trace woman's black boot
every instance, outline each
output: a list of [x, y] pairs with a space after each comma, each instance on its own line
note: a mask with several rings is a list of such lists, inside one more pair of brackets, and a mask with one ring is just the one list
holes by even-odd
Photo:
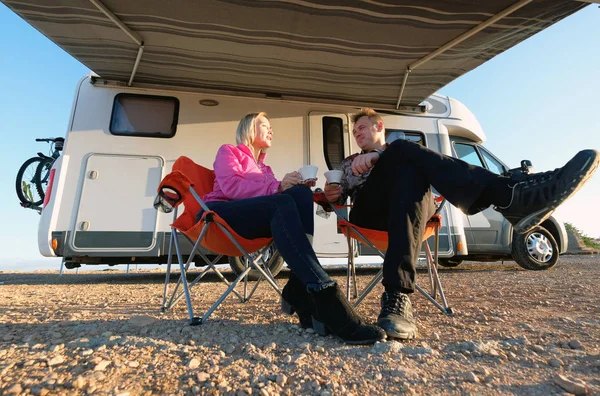
[[355, 311], [341, 291], [335, 282], [329, 286], [317, 291], [311, 291], [315, 307], [313, 314], [313, 327], [316, 332], [324, 336], [327, 330], [341, 338], [346, 344], [372, 344], [378, 341], [382, 341], [386, 338], [386, 334], [380, 327], [373, 325], [365, 324], [359, 315]]
[[283, 312], [290, 315], [297, 313], [302, 328], [312, 328], [312, 314], [314, 305], [311, 297], [306, 290], [306, 286], [294, 274], [290, 272], [288, 283], [284, 287], [282, 291], [282, 298], [281, 303]]

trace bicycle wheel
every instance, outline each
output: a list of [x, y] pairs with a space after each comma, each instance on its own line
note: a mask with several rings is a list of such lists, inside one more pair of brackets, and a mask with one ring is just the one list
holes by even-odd
[[37, 191], [39, 196], [44, 197], [47, 189], [49, 178], [50, 171], [55, 160], [56, 159], [50, 158], [44, 158], [42, 162], [38, 166], [36, 172], [35, 179], [35, 183]]
[[29, 205], [38, 206], [42, 204], [44, 199], [44, 195], [39, 193], [36, 183], [36, 175], [38, 167], [44, 159], [39, 157], [32, 157], [23, 163], [17, 174], [15, 187], [17, 195], [22, 204]]

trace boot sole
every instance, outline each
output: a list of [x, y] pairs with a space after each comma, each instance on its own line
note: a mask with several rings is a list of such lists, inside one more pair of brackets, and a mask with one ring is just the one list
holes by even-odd
[[320, 336], [334, 335], [341, 340], [346, 344], [351, 345], [371, 345], [377, 342], [386, 340], [386, 335], [384, 334], [378, 337], [370, 339], [358, 340], [354, 341], [350, 340], [345, 340], [339, 336], [335, 335], [324, 323], [319, 321], [313, 317], [313, 328], [317, 334], [322, 335]]
[[411, 340], [416, 338], [418, 334], [417, 332], [406, 333], [402, 333], [386, 330], [384, 329], [388, 337], [393, 339], [406, 340]]
[[519, 234], [525, 234], [549, 218], [560, 205], [572, 196], [586, 184], [597, 169], [600, 159], [597, 151], [595, 157], [591, 157], [583, 166], [581, 170], [584, 171], [578, 178], [572, 181], [573, 185], [566, 194], [554, 201], [547, 207], [529, 215], [520, 220], [514, 227], [514, 231]]

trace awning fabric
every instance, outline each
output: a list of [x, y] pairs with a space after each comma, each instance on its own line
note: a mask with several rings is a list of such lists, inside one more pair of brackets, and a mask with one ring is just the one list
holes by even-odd
[[[140, 35], [145, 45], [132, 85], [146, 83], [279, 96], [290, 96], [391, 109], [395, 108], [406, 67], [515, 3], [515, 0], [362, 0], [100, 0], [129, 28]], [[0, 0], [30, 24], [102, 78], [128, 82], [138, 53], [138, 45], [89, 0]], [[535, 0], [471, 37], [410, 73], [402, 99], [402, 105], [415, 105], [456, 78], [585, 6], [582, 2], [570, 0]]]

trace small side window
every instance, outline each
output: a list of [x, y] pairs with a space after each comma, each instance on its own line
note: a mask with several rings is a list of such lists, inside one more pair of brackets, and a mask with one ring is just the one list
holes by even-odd
[[340, 169], [340, 165], [344, 157], [343, 121], [340, 117], [331, 117], [325, 116], [322, 120], [323, 140], [324, 154], [326, 163], [329, 169]]
[[490, 154], [485, 150], [480, 148], [480, 152], [484, 158], [485, 161], [488, 169], [492, 172], [499, 175], [504, 174], [505, 170], [504, 166]]
[[470, 164], [475, 166], [484, 167], [480, 157], [479, 156], [475, 147], [469, 144], [455, 143], [454, 146], [458, 158]]
[[425, 146], [425, 142], [424, 139], [423, 134], [419, 132], [402, 130], [390, 129], [386, 128], [386, 143], [390, 143], [398, 139], [402, 139], [411, 141], [417, 143], [422, 146]]
[[113, 135], [170, 138], [174, 136], [176, 132], [178, 118], [179, 102], [177, 98], [173, 97], [155, 96], [131, 94], [117, 94], [114, 100], [109, 130]]

